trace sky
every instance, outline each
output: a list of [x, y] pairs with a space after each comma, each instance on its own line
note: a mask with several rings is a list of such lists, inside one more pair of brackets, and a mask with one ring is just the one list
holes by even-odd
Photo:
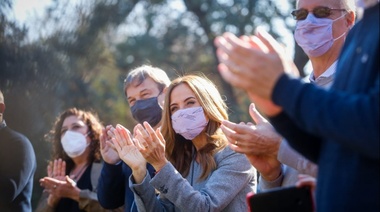
[[[37, 27], [33, 27], [36, 19], [43, 17], [46, 8], [51, 4], [52, 0], [13, 0], [13, 12], [11, 12], [10, 17], [17, 20], [20, 25], [25, 25], [29, 30], [29, 39], [33, 40], [33, 39], [38, 37], [41, 32]], [[292, 56], [293, 52], [294, 45], [292, 43], [292, 35], [288, 33], [282, 35], [285, 36], [285, 40], [289, 41], [288, 44], [291, 44], [286, 48]], [[289, 9], [289, 5], [283, 3], [287, 1], [280, 0], [282, 1], [275, 1], [279, 4], [283, 5], [279, 8], [285, 9]], [[71, 0], [70, 3], [73, 3], [79, 0]]]
[[13, 14], [10, 16], [17, 20], [22, 24], [24, 23], [28, 23], [28, 20], [32, 20], [35, 16], [40, 17], [43, 15], [44, 11], [47, 6], [52, 1], [50, 0], [13, 0]]

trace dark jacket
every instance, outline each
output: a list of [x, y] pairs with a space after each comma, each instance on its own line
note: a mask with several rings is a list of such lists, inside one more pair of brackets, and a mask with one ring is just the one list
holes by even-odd
[[7, 212], [11, 212], [16, 211], [21, 212], [32, 211], [31, 199], [33, 186], [33, 179], [36, 168], [36, 160], [34, 150], [28, 138], [21, 134], [5, 126], [0, 128], [0, 211]]
[[283, 75], [276, 84], [272, 97], [274, 102], [282, 107], [284, 112], [270, 120], [277, 130], [284, 136], [293, 147], [308, 158], [319, 165], [317, 188], [317, 210], [325, 212], [332, 211], [379, 211], [380, 186], [379, 153], [380, 146], [379, 123], [379, 89], [380, 85], [379, 76], [379, 4], [366, 10], [362, 20], [357, 23], [349, 33], [339, 59], [335, 81], [330, 91], [320, 89], [310, 84], [304, 84], [296, 80]]

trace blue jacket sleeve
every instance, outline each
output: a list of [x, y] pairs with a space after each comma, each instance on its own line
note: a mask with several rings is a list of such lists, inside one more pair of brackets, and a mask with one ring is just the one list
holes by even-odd
[[122, 170], [122, 162], [116, 165], [106, 164], [108, 163], [104, 162], [99, 180], [98, 187], [98, 193], [97, 191], [98, 200], [102, 207], [109, 209], [115, 209], [124, 205], [125, 186], [124, 177]]
[[[320, 138], [312, 134], [308, 133], [297, 126], [296, 123], [291, 120], [287, 114], [283, 112], [277, 116], [270, 118], [270, 121], [278, 132], [285, 138], [293, 142], [289, 142], [292, 147], [299, 152], [301, 152], [306, 158], [315, 163], [317, 163], [319, 157], [320, 143]], [[307, 145], [304, 144], [307, 143]]]
[[[292, 79], [286, 75], [281, 76], [275, 87], [273, 94], [273, 101], [282, 107], [286, 114], [281, 114], [280, 116], [273, 119], [275, 127], [289, 140], [292, 146], [307, 156], [313, 155], [314, 150], [318, 137], [330, 139], [367, 157], [375, 159], [379, 159], [379, 101], [379, 73], [373, 77], [372, 83], [367, 90], [360, 92], [345, 91], [332, 89], [333, 90], [325, 90], [317, 87], [311, 84], [306, 84], [296, 79]], [[302, 142], [309, 142], [313, 145], [302, 145]], [[315, 162], [315, 157], [310, 159]]]

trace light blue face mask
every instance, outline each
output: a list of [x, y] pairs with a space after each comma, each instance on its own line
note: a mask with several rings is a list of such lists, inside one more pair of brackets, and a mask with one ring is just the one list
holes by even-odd
[[308, 56], [313, 57], [318, 57], [326, 53], [332, 46], [334, 42], [344, 36], [346, 32], [334, 39], [333, 37], [332, 28], [333, 23], [338, 20], [345, 16], [345, 14], [333, 20], [328, 18], [317, 18], [310, 12], [305, 20], [297, 21], [295, 32], [294, 36], [297, 43], [304, 51]]

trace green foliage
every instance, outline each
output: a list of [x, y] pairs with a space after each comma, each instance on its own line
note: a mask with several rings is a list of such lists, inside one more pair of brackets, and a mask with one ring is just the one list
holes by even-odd
[[[0, 88], [4, 91], [7, 107], [5, 118], [9, 126], [27, 135], [34, 145], [38, 162], [33, 199], [34, 206], [42, 191], [37, 180], [45, 175], [46, 162], [50, 156], [50, 147], [44, 140], [44, 136], [51, 128], [56, 116], [67, 107], [75, 107], [96, 111], [105, 125], [120, 123], [130, 129], [137, 123], [132, 119], [123, 91], [123, 80], [129, 70], [143, 64], [150, 64], [166, 70], [170, 78], [189, 73], [203, 73], [215, 83], [223, 94], [230, 109], [230, 117], [232, 121], [251, 121], [248, 112], [249, 101], [244, 92], [235, 89], [221, 79], [216, 67], [217, 63], [213, 39], [227, 30], [238, 35], [251, 35], [257, 25], [264, 25], [273, 34], [277, 36], [281, 34], [274, 25], [274, 20], [288, 20], [288, 11], [281, 10], [274, 0], [152, 0], [109, 0], [79, 1], [78, 5], [73, 6], [69, 0], [54, 0], [46, 12], [46, 17], [35, 24], [41, 33], [38, 38], [30, 42], [27, 37], [30, 29], [19, 26], [16, 22], [9, 20], [5, 14], [12, 6], [12, 0], [0, 1]], [[294, 5], [295, 0], [288, 0]]]

